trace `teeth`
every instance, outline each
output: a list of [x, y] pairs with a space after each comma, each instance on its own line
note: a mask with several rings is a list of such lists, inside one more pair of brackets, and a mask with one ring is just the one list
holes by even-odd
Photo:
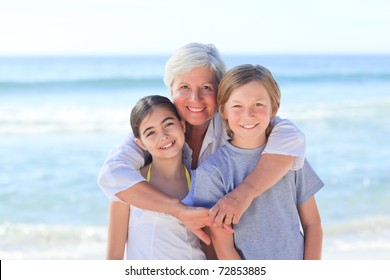
[[166, 149], [172, 146], [174, 142], [172, 142], [166, 145], [161, 147], [160, 149]]
[[258, 124], [253, 124], [249, 125], [241, 125], [242, 127], [248, 129], [253, 128]]
[[199, 108], [187, 107], [190, 111], [195, 112], [200, 112], [204, 110], [206, 108]]

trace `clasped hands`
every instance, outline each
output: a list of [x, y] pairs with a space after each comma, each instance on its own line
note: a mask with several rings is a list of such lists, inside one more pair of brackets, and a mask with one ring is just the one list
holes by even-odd
[[200, 240], [209, 245], [211, 241], [210, 237], [201, 229], [206, 226], [213, 226], [221, 229], [228, 233], [233, 234], [234, 230], [233, 229], [232, 224], [237, 224], [244, 213], [248, 208], [253, 200], [252, 196], [236, 189], [224, 196], [210, 209], [199, 207], [187, 207], [181, 216], [180, 219], [184, 225], [192, 231]]

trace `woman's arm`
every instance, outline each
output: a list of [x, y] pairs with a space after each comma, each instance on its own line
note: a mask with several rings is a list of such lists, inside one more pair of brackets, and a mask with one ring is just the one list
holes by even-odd
[[216, 225], [222, 228], [224, 217], [233, 217], [233, 224], [237, 224], [243, 214], [248, 208], [254, 198], [260, 195], [269, 189], [274, 185], [291, 169], [298, 169], [303, 166], [305, 149], [305, 136], [294, 124], [287, 120], [282, 120], [276, 116], [275, 123], [267, 142], [264, 152], [255, 168], [234, 190], [223, 197], [211, 208], [210, 213]]
[[111, 201], [109, 209], [109, 219], [107, 245], [106, 259], [115, 260], [124, 260], [124, 253], [127, 239], [129, 218], [130, 213], [129, 205], [119, 201]]
[[115, 196], [129, 204], [143, 209], [170, 214], [182, 221], [184, 225], [192, 231], [203, 241], [209, 245], [210, 239], [202, 230], [203, 227], [210, 224], [209, 209], [198, 207], [188, 207], [179, 201], [168, 196], [155, 188], [149, 183], [145, 179], [139, 172], [140, 168], [144, 165], [144, 151], [135, 143], [133, 134], [129, 133], [127, 137], [120, 146], [112, 150], [102, 167], [98, 179], [98, 183], [103, 192], [111, 198]]
[[145, 152], [135, 143], [134, 136], [130, 131], [120, 145], [111, 150], [100, 171], [98, 177], [98, 184], [103, 192], [110, 198], [116, 195], [117, 193], [125, 190], [140, 182], [145, 181], [145, 178], [141, 175], [139, 170], [145, 165]]
[[313, 196], [302, 204], [298, 206], [299, 213], [304, 234], [304, 260], [317, 260], [321, 259], [323, 234], [319, 212], [316, 203], [314, 196]]

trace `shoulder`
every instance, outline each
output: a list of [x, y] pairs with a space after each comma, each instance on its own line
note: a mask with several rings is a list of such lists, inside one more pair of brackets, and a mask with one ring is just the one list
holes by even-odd
[[146, 179], [147, 178], [147, 174], [150, 166], [150, 164], [146, 164], [148, 165], [143, 166], [140, 170], [141, 175]]
[[199, 168], [201, 168], [205, 169], [213, 167], [213, 166], [220, 167], [222, 163], [225, 163], [226, 165], [226, 161], [229, 157], [229, 151], [227, 150], [225, 145], [224, 145], [220, 147], [214, 152], [214, 153], [210, 155], [200, 164]]

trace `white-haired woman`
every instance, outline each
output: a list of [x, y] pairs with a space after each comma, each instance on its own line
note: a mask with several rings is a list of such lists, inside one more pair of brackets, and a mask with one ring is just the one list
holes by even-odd
[[[212, 221], [218, 226], [236, 224], [249, 206], [254, 198], [266, 191], [284, 176], [291, 169], [299, 169], [303, 163], [305, 148], [305, 137], [290, 121], [276, 117], [272, 120], [273, 128], [263, 155], [259, 161], [254, 171], [233, 191], [220, 199], [210, 211], [204, 208], [190, 207], [178, 200], [170, 197], [159, 191], [146, 181], [139, 171], [144, 164], [145, 153], [134, 141], [134, 137], [131, 132], [118, 147], [112, 150], [102, 167], [97, 182], [105, 194], [114, 199], [119, 198], [134, 206], [158, 212], [166, 213], [177, 217], [203, 241], [208, 244], [211, 238], [201, 229]], [[218, 85], [226, 70], [225, 65], [217, 49], [212, 44], [190, 43], [175, 51], [166, 64], [164, 81], [171, 93], [173, 102], [186, 125], [185, 137], [186, 143], [183, 150], [183, 160], [188, 169], [195, 170], [199, 164], [218, 149], [228, 139], [224, 125], [217, 111], [217, 97]]]

